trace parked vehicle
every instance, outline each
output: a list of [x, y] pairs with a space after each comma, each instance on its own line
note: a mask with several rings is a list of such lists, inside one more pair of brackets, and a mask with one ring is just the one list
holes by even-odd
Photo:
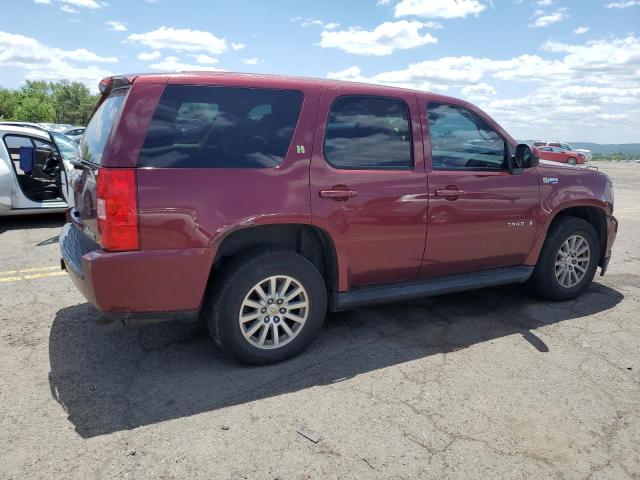
[[77, 159], [78, 147], [73, 141], [61, 134], [47, 131], [43, 128], [19, 122], [0, 122], [0, 216], [49, 212], [64, 212], [74, 199], [69, 190], [69, 175], [75, 172], [71, 163]]
[[[534, 142], [533, 145], [543, 152], [551, 152], [549, 153], [541, 153], [539, 158], [554, 161], [561, 161], [561, 163], [568, 163], [574, 165], [579, 164], [583, 164], [592, 159], [592, 154], [590, 150], [580, 149], [575, 149], [566, 143], [556, 142]], [[557, 155], [561, 153], [563, 155]]]
[[75, 142], [79, 144], [79, 142], [85, 130], [85, 127], [81, 126], [65, 124], [43, 123], [38, 124], [38, 125], [50, 131], [61, 133], [72, 139]]
[[77, 144], [79, 144], [85, 130], [85, 127], [79, 126], [71, 126], [61, 132], [72, 140]]
[[320, 330], [327, 308], [335, 311], [373, 304], [525, 281], [531, 291], [551, 300], [574, 299], [588, 287], [599, 265], [604, 274], [617, 231], [611, 181], [603, 173], [538, 160], [536, 148], [517, 143], [499, 125], [475, 106], [454, 98], [418, 91], [337, 81], [224, 73], [184, 73], [106, 78], [101, 84], [102, 97], [81, 142], [81, 174], [75, 182], [76, 205], [59, 237], [63, 263], [75, 285], [103, 314], [126, 321], [204, 318], [215, 341], [238, 360], [256, 364], [276, 362], [294, 356], [306, 348]]

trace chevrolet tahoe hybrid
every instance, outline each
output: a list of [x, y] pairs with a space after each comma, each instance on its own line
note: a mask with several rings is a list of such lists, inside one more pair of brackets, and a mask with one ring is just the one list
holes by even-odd
[[184, 73], [111, 77], [100, 82], [102, 96], [83, 137], [73, 185], [75, 204], [59, 237], [64, 266], [78, 289], [105, 315], [126, 321], [204, 318], [217, 345], [240, 361], [257, 364], [277, 362], [298, 354], [309, 345], [322, 326], [327, 308], [336, 311], [367, 305], [520, 282], [539, 295], [552, 300], [573, 299], [586, 290], [599, 266], [605, 272], [617, 230], [611, 180], [600, 172], [539, 160], [535, 147], [519, 144], [485, 113], [465, 101], [426, 92], [338, 81], [227, 73]]

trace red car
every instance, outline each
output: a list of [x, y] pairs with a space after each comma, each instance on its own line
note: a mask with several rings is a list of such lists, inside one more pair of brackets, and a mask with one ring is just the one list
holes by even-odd
[[560, 144], [548, 144], [543, 146], [537, 146], [540, 160], [541, 159], [574, 165], [581, 164], [586, 164], [586, 157], [581, 153], [559, 145]]
[[575, 298], [588, 287], [599, 265], [604, 274], [617, 230], [611, 180], [602, 173], [538, 161], [536, 149], [517, 142], [485, 113], [465, 101], [420, 91], [335, 81], [224, 73], [187, 73], [106, 78], [101, 84], [102, 97], [81, 142], [81, 160], [76, 163], [75, 204], [59, 237], [64, 266], [80, 292], [105, 315], [127, 321], [204, 318], [218, 346], [243, 362], [274, 363], [301, 353], [319, 332], [327, 309], [335, 310], [517, 282], [528, 282], [529, 289], [555, 301]]

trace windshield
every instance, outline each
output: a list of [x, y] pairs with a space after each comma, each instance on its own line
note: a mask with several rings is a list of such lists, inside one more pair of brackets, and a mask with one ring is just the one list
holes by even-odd
[[80, 144], [80, 155], [82, 159], [97, 164], [101, 164], [103, 152], [108, 138], [114, 125], [125, 99], [126, 91], [120, 90], [112, 94], [101, 104], [92, 117], [85, 131]]
[[79, 152], [79, 148], [77, 144], [72, 140], [66, 136], [60, 133], [51, 131], [50, 133], [53, 140], [57, 146], [64, 160], [73, 160], [78, 158]]

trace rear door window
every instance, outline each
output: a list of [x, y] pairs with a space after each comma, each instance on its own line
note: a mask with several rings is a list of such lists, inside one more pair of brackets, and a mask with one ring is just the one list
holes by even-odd
[[351, 169], [412, 169], [411, 132], [407, 105], [401, 99], [361, 96], [348, 96], [337, 99], [332, 105], [328, 120], [324, 142], [324, 157], [334, 168]]
[[164, 91], [150, 125], [137, 165], [144, 167], [185, 168], [269, 168], [281, 165], [289, 148], [302, 107], [303, 95], [301, 91], [232, 87], [169, 85]]
[[113, 93], [101, 104], [92, 117], [85, 131], [80, 144], [80, 157], [85, 160], [99, 165], [102, 161], [102, 155], [107, 141], [113, 127], [118, 117], [126, 96], [127, 90], [120, 90]]

